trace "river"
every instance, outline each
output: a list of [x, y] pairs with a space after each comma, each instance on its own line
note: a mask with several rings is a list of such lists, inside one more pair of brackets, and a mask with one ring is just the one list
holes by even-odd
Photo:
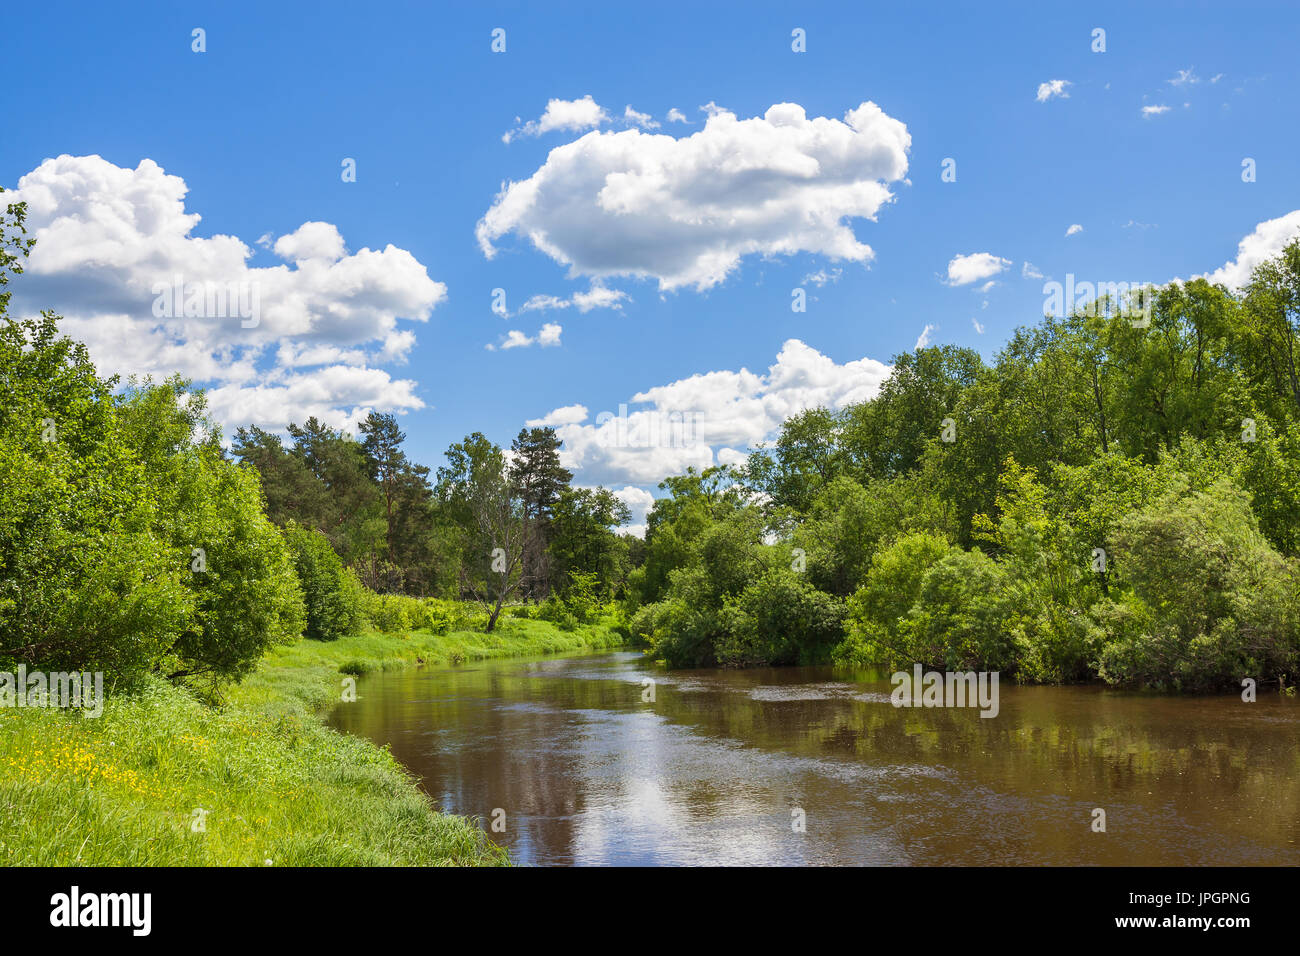
[[[475, 817], [522, 864], [1131, 865], [1300, 864], [1300, 702], [1271, 693], [1245, 704], [1239, 696], [1175, 697], [1119, 692], [1098, 687], [1023, 687], [1002, 683], [998, 716], [982, 719], [976, 709], [894, 708], [884, 675], [849, 674], [826, 667], [665, 672], [635, 651], [494, 661], [444, 668], [389, 671], [361, 678], [358, 702], [338, 705], [331, 725], [390, 746], [443, 811]], [[1095, 830], [1096, 809], [1105, 812], [1105, 832]]]

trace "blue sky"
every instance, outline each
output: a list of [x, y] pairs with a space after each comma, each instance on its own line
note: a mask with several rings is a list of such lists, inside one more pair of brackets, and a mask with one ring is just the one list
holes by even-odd
[[[0, 184], [47, 197], [36, 235], [49, 249], [17, 306], [61, 310], [106, 370], [164, 373], [170, 366], [222, 391], [221, 416], [279, 428], [278, 418], [326, 408], [341, 423], [372, 407], [400, 412], [413, 458], [436, 466], [448, 444], [477, 429], [504, 444], [529, 420], [567, 421], [579, 482], [644, 489], [683, 464], [728, 459], [802, 403], [856, 399], [879, 383], [881, 363], [920, 340], [971, 346], [990, 357], [1013, 329], [1042, 315], [1046, 279], [1159, 282], [1209, 272], [1229, 282], [1300, 220], [1255, 230], [1300, 208], [1295, 45], [1300, 11], [1255, 4], [928, 5], [887, 11], [863, 4], [448, 5], [315, 3], [307, 7], [227, 4], [28, 5], [5, 13], [0, 51], [19, 92], [6, 100]], [[906, 132], [905, 175], [891, 180], [866, 161], [858, 185], [888, 192], [871, 219], [834, 220], [835, 202], [764, 168], [767, 147], [780, 143], [813, 187], [831, 163], [763, 125], [688, 148], [648, 138], [705, 135], [709, 103], [746, 122], [783, 103], [835, 122], [834, 136], [870, 151], [882, 130], [853, 130], [845, 115], [869, 101]], [[187, 242], [230, 235], [247, 246], [249, 270], [295, 269], [285, 250], [323, 247], [329, 260], [393, 246], [389, 255], [268, 283], [262, 301], [288, 310], [246, 340], [229, 321], [199, 333], [157, 322], [139, 288], [145, 268], [184, 265], [189, 279], [217, 260]], [[594, 417], [655, 388], [662, 407], [693, 411], [703, 423], [699, 445], [679, 454], [638, 447], [622, 455], [592, 449]], [[593, 137], [547, 179], [540, 204], [483, 249], [475, 230], [507, 182], [528, 182], [561, 148]], [[682, 248], [705, 257], [728, 240], [697, 232], [694, 202], [734, 242], [751, 221], [760, 247], [709, 278], [665, 267]], [[640, 172], [615, 234], [585, 209], [582, 177], [623, 162]], [[144, 159], [184, 182], [183, 213], [202, 217], [182, 236], [155, 215], [180, 195], [158, 176], [132, 178]], [[542, 116], [554, 99], [556, 118], [604, 110], [597, 125], [502, 135]], [[596, 287], [618, 307], [519, 310], [534, 295], [568, 299]], [[981, 253], [1001, 271], [954, 285], [949, 263]], [[872, 251], [869, 261], [826, 254], [840, 227]], [[668, 182], [646, 193], [644, 156], [662, 154]], [[572, 237], [548, 255], [528, 237], [537, 228]], [[601, 263], [636, 264], [635, 275], [593, 275]], [[43, 168], [43, 161], [62, 155], [103, 159]], [[536, 341], [545, 324], [561, 327], [558, 345]], [[806, 312], [791, 311], [793, 288], [807, 290]], [[508, 316], [493, 313], [493, 289], [504, 289]], [[206, 30], [206, 52], [191, 51], [193, 28]], [[356, 182], [341, 181], [343, 159], [356, 159]], [[505, 53], [490, 50], [493, 28], [505, 29]], [[791, 50], [793, 29], [806, 31], [806, 53]], [[956, 160], [956, 182], [941, 181], [944, 159]], [[304, 223], [328, 223], [335, 232], [298, 233]], [[511, 329], [534, 342], [502, 349]], [[1256, 181], [1242, 182], [1244, 158], [1255, 159]], [[583, 422], [549, 412], [582, 405]], [[675, 173], [688, 166], [695, 185], [680, 188]], [[1105, 30], [1105, 52], [1092, 51], [1096, 27]], [[734, 174], [736, 155], [759, 171]]]

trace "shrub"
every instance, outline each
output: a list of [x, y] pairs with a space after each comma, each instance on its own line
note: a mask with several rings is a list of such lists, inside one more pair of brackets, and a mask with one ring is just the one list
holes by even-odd
[[725, 633], [716, 641], [715, 652], [719, 664], [730, 666], [777, 665], [818, 663], [829, 659], [833, 647], [843, 636], [844, 606], [835, 597], [817, 589], [802, 575], [788, 568], [775, 568], [750, 583], [734, 601], [728, 603], [723, 612]]
[[1300, 662], [1300, 580], [1295, 563], [1280, 557], [1260, 532], [1245, 492], [1225, 479], [1190, 495], [1176, 488], [1152, 504], [1123, 519], [1115, 540], [1115, 568], [1124, 588], [1118, 596], [1095, 605], [1091, 618], [1107, 637], [1098, 667], [1109, 682], [1197, 690], [1238, 687], [1243, 677], [1266, 679], [1295, 672]]
[[977, 548], [966, 552], [955, 548], [929, 568], [924, 576], [916, 602], [899, 629], [912, 662], [942, 667], [950, 671], [977, 670], [1014, 670], [1016, 661], [1011, 626], [1014, 621], [1015, 603], [1008, 586], [1008, 577], [1004, 569]]
[[371, 593], [368, 598], [366, 613], [372, 626], [379, 631], [387, 633], [401, 633], [411, 630], [413, 625], [410, 604], [418, 604], [418, 600], [397, 595], [383, 595]]
[[876, 555], [863, 585], [848, 601], [845, 639], [835, 651], [835, 659], [842, 663], [861, 666], [908, 666], [914, 662], [904, 631], [904, 621], [919, 597], [925, 575], [931, 567], [948, 554], [952, 547], [944, 538], [928, 533], [903, 535]]
[[293, 552], [295, 567], [303, 594], [306, 613], [305, 637], [316, 640], [333, 640], [353, 633], [361, 616], [359, 586], [354, 574], [345, 568], [326, 537], [320, 531], [291, 524], [285, 529], [285, 536]]

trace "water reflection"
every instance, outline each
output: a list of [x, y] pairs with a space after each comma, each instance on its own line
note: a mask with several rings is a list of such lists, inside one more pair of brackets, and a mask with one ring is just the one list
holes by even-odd
[[[889, 704], [890, 685], [878, 675], [849, 675], [826, 668], [664, 672], [633, 651], [590, 656], [494, 661], [456, 668], [387, 672], [360, 681], [358, 703], [339, 705], [333, 725], [389, 745], [443, 810], [490, 820], [495, 807], [506, 810], [507, 831], [496, 835], [517, 862], [543, 864], [1061, 864], [1300, 864], [1300, 704], [1273, 696], [1248, 705], [1236, 697], [1174, 698], [1119, 693], [1092, 687], [1001, 687], [1001, 712], [984, 720], [975, 709], [898, 709]], [[1090, 829], [1094, 807], [1106, 809], [1107, 833]], [[642, 678], [656, 680], [654, 704], [642, 702]], [[791, 831], [794, 809], [806, 814], [806, 832]]]

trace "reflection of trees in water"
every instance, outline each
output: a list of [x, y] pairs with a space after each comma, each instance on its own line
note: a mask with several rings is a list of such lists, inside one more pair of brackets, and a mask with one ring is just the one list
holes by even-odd
[[[1000, 715], [981, 719], [978, 709], [896, 708], [886, 702], [889, 683], [855, 683], [827, 669], [692, 673], [658, 672], [655, 704], [641, 702], [643, 661], [606, 671], [590, 658], [390, 674], [362, 683], [362, 704], [339, 714], [339, 726], [390, 743], [395, 756], [422, 776], [435, 804], [482, 817], [486, 827], [495, 806], [508, 813], [507, 843], [544, 831], [547, 845], [572, 847], [592, 818], [581, 815], [631, 800], [650, 817], [668, 790], [678, 813], [706, 820], [796, 800], [861, 816], [854, 840], [878, 826], [898, 835], [915, 862], [949, 862], [975, 852], [977, 861], [1080, 862], [1082, 847], [1099, 848], [1097, 862], [1171, 862], [1165, 845], [1143, 857], [1129, 834], [1106, 843], [1091, 841], [1081, 806], [1133, 807], [1167, 845], [1189, 840], [1191, 862], [1199, 860], [1200, 842], [1230, 837], [1294, 856], [1300, 811], [1300, 706], [1276, 698], [1245, 705], [1237, 697], [1181, 698], [1118, 694], [1088, 687], [1020, 687], [1002, 684]], [[964, 839], [978, 849], [964, 849], [941, 834], [978, 825], [982, 816], [987, 824]], [[1112, 829], [1138, 821], [1137, 812], [1112, 814]], [[521, 815], [536, 818], [528, 834], [519, 825]]]

